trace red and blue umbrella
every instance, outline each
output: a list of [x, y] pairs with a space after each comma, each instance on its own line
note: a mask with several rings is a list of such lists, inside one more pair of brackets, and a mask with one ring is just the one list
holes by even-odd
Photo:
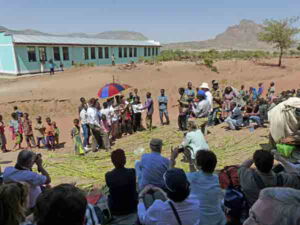
[[125, 85], [114, 83], [110, 83], [108, 84], [107, 84], [102, 88], [99, 90], [98, 95], [99, 98], [108, 98], [112, 97], [129, 88], [131, 87], [129, 85]]

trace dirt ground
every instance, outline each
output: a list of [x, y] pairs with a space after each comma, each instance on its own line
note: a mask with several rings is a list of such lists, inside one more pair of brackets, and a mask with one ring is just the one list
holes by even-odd
[[[150, 91], [155, 101], [162, 88], [166, 89], [166, 93], [169, 98], [169, 113], [173, 124], [172, 128], [176, 129], [177, 107], [171, 107], [177, 103], [178, 97], [177, 91], [179, 87], [186, 87], [187, 82], [191, 81], [195, 87], [199, 86], [202, 82], [206, 82], [210, 84], [212, 80], [218, 80], [222, 89], [227, 85], [232, 85], [239, 88], [242, 83], [248, 88], [251, 86], [257, 87], [259, 82], [263, 82], [266, 90], [271, 81], [275, 81], [277, 92], [288, 89], [296, 89], [300, 88], [300, 59], [293, 58], [283, 60], [284, 68], [279, 68], [272, 65], [277, 63], [277, 59], [271, 60], [266, 60], [257, 65], [249, 61], [233, 60], [216, 62], [219, 73], [214, 73], [204, 66], [200, 66], [190, 62], [167, 62], [160, 65], [150, 65], [138, 64], [136, 69], [128, 70], [121, 70], [118, 66], [114, 67], [113, 66], [72, 68], [63, 72], [58, 72], [53, 77], [47, 74], [27, 77], [25, 76], [14, 79], [0, 79], [0, 112], [4, 117], [5, 123], [10, 120], [10, 114], [13, 110], [13, 106], [18, 105], [21, 111], [29, 113], [33, 122], [36, 116], [40, 115], [44, 118], [49, 115], [57, 124], [61, 130], [61, 135], [60, 140], [63, 144], [56, 154], [67, 154], [73, 152], [72, 142], [70, 136], [70, 132], [72, 125], [72, 120], [78, 116], [77, 111], [80, 97], [96, 97], [98, 90], [107, 83], [114, 81], [125, 84], [127, 84], [139, 89], [139, 93], [144, 103], [146, 92]], [[4, 154], [0, 153], [0, 166], [4, 167], [11, 164], [15, 161], [17, 153], [8, 153]], [[216, 138], [211, 139], [211, 143], [216, 146], [227, 138], [227, 133], [224, 133], [224, 128], [217, 128], [213, 130]], [[135, 136], [122, 139], [116, 146], [120, 147], [127, 146], [126, 140]], [[154, 124], [159, 125], [157, 108], [158, 106], [156, 101], [155, 110]], [[12, 148], [9, 132], [7, 128], [6, 133], [8, 140], [9, 138], [8, 149]], [[48, 154], [47, 158], [60, 158], [60, 156]], [[267, 130], [260, 132], [260, 137], [267, 134]], [[234, 157], [237, 163], [244, 157]], [[245, 131], [244, 138], [250, 133]], [[172, 145], [172, 140], [168, 140], [169, 144]], [[149, 139], [153, 136], [149, 133], [148, 137]], [[127, 95], [130, 90], [123, 93]], [[110, 155], [106, 152], [105, 157]], [[138, 157], [131, 157], [134, 160]], [[157, 130], [162, 129], [158, 126]]]

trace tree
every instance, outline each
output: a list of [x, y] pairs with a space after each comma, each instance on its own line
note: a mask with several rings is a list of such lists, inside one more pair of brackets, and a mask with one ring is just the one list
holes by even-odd
[[284, 51], [292, 47], [296, 42], [295, 37], [300, 31], [300, 29], [297, 28], [292, 25], [300, 19], [297, 17], [294, 18], [288, 18], [280, 20], [272, 20], [274, 19], [264, 21], [263, 28], [264, 30], [260, 33], [258, 35], [259, 40], [263, 41], [270, 44], [273, 44], [275, 48], [279, 49], [279, 61], [278, 66], [280, 67], [282, 64], [282, 58]]

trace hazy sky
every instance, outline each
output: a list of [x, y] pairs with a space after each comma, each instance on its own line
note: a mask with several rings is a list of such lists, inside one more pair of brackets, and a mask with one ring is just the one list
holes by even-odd
[[128, 30], [141, 32], [150, 38], [164, 42], [198, 40], [204, 40], [213, 37], [222, 32], [230, 25], [238, 24], [241, 19], [250, 19], [260, 23], [267, 18], [282, 18], [300, 15], [300, 0], [192, 0], [84, 0], [0, 0], [0, 25], [13, 29], [23, 29], [27, 28], [36, 29], [45, 32], [53, 32], [57, 33], [72, 32], [80, 32], [93, 33], [111, 30]]

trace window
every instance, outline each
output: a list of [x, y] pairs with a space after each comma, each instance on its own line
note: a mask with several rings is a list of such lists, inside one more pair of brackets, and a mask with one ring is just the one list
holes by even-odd
[[130, 48], [129, 49], [129, 57], [133, 57], [133, 51], [132, 50], [134, 49]]
[[101, 59], [103, 58], [103, 49], [104, 48], [100, 47], [98, 49], [98, 58]]
[[105, 47], [105, 58], [107, 58], [108, 60], [109, 56], [109, 48], [107, 47]]
[[60, 58], [60, 54], [59, 47], [53, 47], [53, 53], [55, 62], [56, 61], [60, 61], [61, 59]]
[[122, 48], [120, 46], [118, 49], [118, 54], [119, 58], [120, 58], [124, 57], [122, 55]]
[[36, 62], [36, 58], [35, 47], [28, 47], [27, 50], [28, 54], [28, 58], [29, 62]]
[[151, 56], [151, 48], [148, 48], [148, 56]]
[[160, 54], [158, 52], [158, 48], [156, 48], [156, 55]]
[[137, 48], [134, 48], [134, 57], [137, 57]]
[[147, 57], [148, 56], [147, 52], [147, 48], [145, 46], [144, 49], [144, 56]]
[[155, 48], [153, 46], [152, 50], [152, 54], [154, 57], [155, 53]]
[[88, 47], [85, 47], [84, 50], [84, 58], [85, 60], [89, 60], [89, 51]]
[[96, 59], [96, 52], [94, 47], [92, 47], [91, 50], [91, 59]]
[[69, 51], [68, 47], [63, 47], [63, 59], [64, 61], [68, 61], [69, 59]]
[[127, 58], [127, 48], [124, 48], [124, 57]]
[[47, 60], [46, 48], [44, 47], [39, 47], [39, 53], [40, 61], [42, 62], [46, 62]]

